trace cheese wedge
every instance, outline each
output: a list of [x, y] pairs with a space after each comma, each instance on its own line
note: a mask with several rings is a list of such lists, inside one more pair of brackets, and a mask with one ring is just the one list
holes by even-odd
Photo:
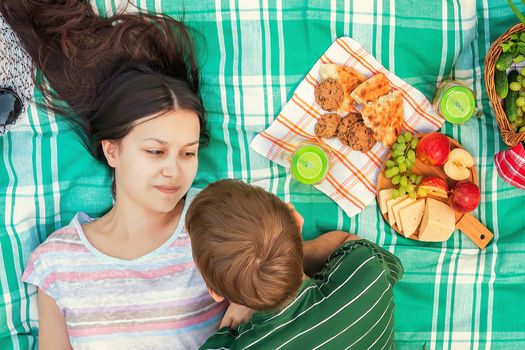
[[401, 225], [403, 229], [402, 233], [407, 238], [413, 235], [417, 229], [423, 217], [425, 208], [425, 199], [419, 199], [404, 207], [399, 210], [400, 225]]
[[382, 215], [387, 213], [387, 200], [391, 199], [392, 197], [392, 195], [393, 189], [384, 189], [380, 191], [379, 192], [378, 196], [379, 200], [379, 204]]
[[402, 196], [404, 197], [399, 197], [395, 199], [391, 199], [387, 200], [387, 207], [388, 217], [388, 221], [391, 226], [395, 225], [396, 223], [394, 215], [393, 210], [392, 211], [394, 205], [402, 201], [408, 197], [406, 196]]
[[407, 206], [415, 202], [417, 200], [410, 198], [405, 198], [404, 200], [394, 205], [392, 209], [397, 228], [401, 232], [403, 231], [402, 224], [399, 215], [399, 211], [406, 206]]
[[455, 229], [455, 215], [453, 209], [444, 203], [427, 197], [425, 209], [419, 232], [419, 240], [423, 241], [436, 242], [444, 241], [448, 240]]

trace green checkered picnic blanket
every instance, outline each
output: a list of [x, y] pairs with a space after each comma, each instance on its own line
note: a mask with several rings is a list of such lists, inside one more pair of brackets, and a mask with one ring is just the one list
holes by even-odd
[[[205, 1], [137, 0], [139, 8], [181, 17], [199, 33], [196, 38], [204, 83], [202, 93], [208, 113], [211, 141], [201, 154], [196, 186], [201, 187], [220, 178], [235, 177], [263, 187], [294, 203], [305, 218], [304, 237], [309, 239], [329, 230], [340, 229], [352, 232], [380, 244], [401, 258], [406, 274], [395, 290], [395, 335], [398, 349], [525, 349], [525, 343], [525, 193], [506, 184], [497, 175], [492, 156], [504, 148], [484, 87], [483, 59], [492, 41], [517, 21], [504, 0], [450, 0], [436, 1], [402, 0], [347, 1], [295, 0], [227, 0]], [[330, 199], [312, 187], [292, 181], [287, 171], [249, 149], [249, 144], [255, 135], [269, 126], [310, 68], [335, 39], [346, 35], [357, 41], [383, 65], [431, 99], [437, 83], [450, 75], [474, 88], [481, 117], [472, 119], [462, 126], [445, 125], [441, 131], [456, 139], [474, 156], [482, 192], [482, 202], [474, 214], [494, 232], [494, 241], [482, 252], [460, 232], [444, 243], [421, 243], [403, 238], [390, 229], [373, 203], [351, 219]], [[82, 210], [93, 216], [102, 214], [111, 204], [109, 172], [95, 161], [72, 129], [49, 112], [31, 106], [25, 119], [0, 139], [0, 324], [0, 349], [35, 348], [37, 329], [35, 301], [19, 278], [32, 250], [52, 232], [68, 222], [77, 211]], [[100, 14], [115, 12], [117, 0], [96, 0]]]

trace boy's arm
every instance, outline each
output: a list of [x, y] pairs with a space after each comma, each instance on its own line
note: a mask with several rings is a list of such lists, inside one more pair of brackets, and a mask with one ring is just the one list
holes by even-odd
[[40, 350], [46, 350], [50, 349], [57, 350], [68, 350], [72, 349], [68, 336], [66, 323], [64, 318], [54, 299], [46, 294], [39, 287], [38, 292], [39, 324], [39, 330], [38, 345]]
[[199, 350], [218, 350], [216, 349], [226, 350], [231, 349], [235, 339], [235, 334], [231, 328], [227, 327], [224, 327], [219, 329], [216, 333], [206, 340], [206, 342], [199, 347]]
[[321, 270], [324, 266], [329, 256], [344, 243], [351, 240], [356, 240], [361, 239], [356, 235], [341, 231], [332, 231], [321, 235], [315, 239], [307, 241], [304, 241], [303, 245], [304, 259], [303, 264], [305, 273], [310, 276]]
[[386, 271], [388, 275], [389, 284], [393, 285], [400, 280], [403, 275], [404, 271], [402, 264], [399, 258], [390, 252], [376, 244], [369, 242], [369, 245], [372, 250], [374, 254], [379, 260], [386, 267]]

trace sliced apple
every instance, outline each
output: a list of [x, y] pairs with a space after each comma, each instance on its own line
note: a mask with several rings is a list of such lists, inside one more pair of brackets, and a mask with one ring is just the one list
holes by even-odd
[[448, 186], [447, 182], [443, 179], [438, 177], [431, 176], [427, 176], [422, 179], [418, 187], [426, 190], [428, 194], [439, 197], [444, 198], [448, 198]]
[[454, 148], [450, 153], [447, 161], [444, 165], [443, 169], [447, 176], [452, 179], [457, 181], [464, 180], [469, 178], [471, 173], [470, 170], [474, 165], [474, 161], [472, 157], [466, 150], [459, 148]]

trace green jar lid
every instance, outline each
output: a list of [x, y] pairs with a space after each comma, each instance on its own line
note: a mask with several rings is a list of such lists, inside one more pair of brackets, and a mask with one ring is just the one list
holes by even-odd
[[307, 145], [299, 148], [294, 154], [291, 164], [291, 171], [292, 175], [296, 180], [305, 184], [316, 184], [323, 180], [328, 169], [329, 161], [327, 154], [319, 147], [314, 145]]
[[458, 124], [463, 123], [469, 119], [475, 113], [475, 98], [473, 92], [465, 86], [455, 86], [446, 90], [443, 95], [440, 104], [440, 111], [444, 118], [449, 122]]

